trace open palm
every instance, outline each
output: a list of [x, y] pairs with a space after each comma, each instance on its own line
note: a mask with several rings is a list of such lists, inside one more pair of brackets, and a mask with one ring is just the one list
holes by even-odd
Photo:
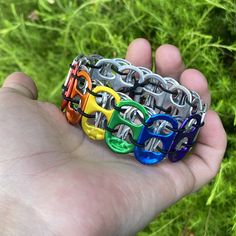
[[[212, 111], [207, 111], [204, 128], [202, 127], [195, 147], [185, 159], [174, 164], [166, 160], [155, 166], [145, 166], [128, 156], [117, 155], [111, 152], [100, 142], [90, 141], [81, 130], [68, 124], [64, 116], [58, 108], [52, 104], [37, 101], [37, 90], [32, 80], [21, 73], [14, 73], [7, 78], [0, 92], [1, 106], [0, 141], [1, 158], [0, 165], [0, 183], [1, 189], [0, 202], [4, 209], [0, 211], [0, 216], [5, 216], [6, 224], [0, 235], [64, 235], [114, 235], [132, 235], [143, 227], [161, 211], [182, 197], [198, 189], [212, 179], [218, 171], [226, 146], [226, 135], [218, 115]], [[209, 104], [210, 98], [206, 80], [199, 71], [192, 69], [185, 69], [178, 49], [170, 45], [163, 45], [156, 50], [156, 62], [157, 72], [164, 76], [171, 76], [179, 80], [181, 84], [199, 93], [203, 100]], [[127, 52], [126, 59], [138, 66], [152, 67], [151, 50], [150, 45], [145, 39], [137, 39], [130, 44]], [[11, 230], [12, 234], [7, 234], [7, 230]]]

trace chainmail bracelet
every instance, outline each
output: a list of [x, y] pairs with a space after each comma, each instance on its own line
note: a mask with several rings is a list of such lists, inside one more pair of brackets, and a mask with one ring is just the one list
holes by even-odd
[[90, 139], [97, 140], [101, 140], [105, 139], [106, 144], [113, 152], [122, 154], [133, 153], [136, 159], [143, 164], [155, 164], [166, 158], [173, 162], [175, 162], [183, 158], [193, 146], [199, 132], [200, 127], [204, 124], [203, 120], [207, 109], [207, 105], [203, 104], [199, 96], [196, 92], [189, 90], [178, 83], [175, 79], [168, 77], [164, 78], [143, 67], [138, 67], [131, 65], [128, 61], [119, 58], [109, 59], [94, 54], [89, 56], [77, 56], [72, 63], [65, 82], [62, 88], [62, 97], [61, 110], [64, 111], [68, 122], [74, 125], [80, 124], [83, 130]]

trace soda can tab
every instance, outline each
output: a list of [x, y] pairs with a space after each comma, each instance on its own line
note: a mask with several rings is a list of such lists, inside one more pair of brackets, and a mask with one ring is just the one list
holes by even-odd
[[108, 104], [110, 99], [114, 99], [115, 103], [119, 103], [120, 99], [119, 95], [112, 89], [104, 86], [97, 86], [92, 90], [93, 94], [90, 95], [87, 102], [87, 106], [85, 108], [84, 112], [87, 114], [91, 114], [95, 113], [95, 117], [92, 121], [92, 122], [88, 120], [89, 118], [84, 116], [82, 117], [81, 124], [82, 128], [89, 138], [95, 140], [100, 140], [104, 139], [105, 135], [105, 131], [104, 127], [99, 127], [102, 120], [104, 123], [104, 117], [106, 121], [107, 124], [110, 120], [114, 109], [107, 108], [107, 104]]
[[[131, 100], [126, 100], [122, 101], [116, 105], [110, 121], [108, 124], [108, 128], [105, 133], [106, 143], [111, 150], [117, 153], [123, 153], [121, 154], [129, 153], [133, 152], [135, 147], [134, 142], [136, 142], [143, 127], [142, 121], [140, 123], [140, 118], [145, 121], [148, 117], [148, 111], [140, 104], [130, 99]], [[116, 131], [117, 127], [118, 129], [117, 133], [120, 133], [120, 135], [116, 136], [113, 131]], [[129, 139], [132, 139], [133, 142], [130, 142], [127, 139], [127, 135]]]
[[74, 60], [70, 66], [70, 68], [67, 75], [65, 82], [62, 87], [62, 95], [61, 110], [64, 111], [69, 101], [65, 98], [70, 98], [70, 97], [73, 87], [75, 79], [73, 75], [76, 75], [76, 71], [78, 70], [78, 66], [77, 65], [78, 63]]
[[185, 119], [180, 127], [180, 129], [173, 142], [170, 148], [170, 153], [168, 154], [168, 158], [171, 162], [175, 162], [181, 160], [189, 151], [192, 147], [193, 146], [198, 134], [198, 132], [200, 128], [203, 124], [201, 122], [202, 118], [200, 114], [195, 114]]
[[87, 90], [87, 89], [91, 90], [92, 86], [92, 84], [90, 76], [86, 71], [80, 71], [76, 73], [76, 76], [73, 76], [74, 80], [73, 87], [70, 94], [70, 100], [67, 105], [66, 110], [66, 117], [69, 122], [70, 123], [74, 125], [78, 124], [80, 121], [82, 117], [81, 113], [78, 111], [80, 110], [84, 111], [85, 108], [89, 97], [90, 95]]
[[136, 146], [134, 150], [135, 158], [143, 164], [151, 165], [160, 162], [167, 155], [171, 145], [176, 135], [176, 131], [178, 130], [178, 123], [176, 119], [170, 115], [164, 114], [156, 114], [148, 118], [145, 125], [142, 130], [137, 141], [138, 141], [139, 146]]

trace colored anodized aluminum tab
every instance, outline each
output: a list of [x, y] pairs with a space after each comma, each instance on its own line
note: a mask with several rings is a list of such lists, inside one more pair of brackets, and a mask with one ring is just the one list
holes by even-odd
[[[81, 125], [84, 131], [90, 139], [96, 140], [100, 140], [104, 139], [105, 134], [105, 130], [101, 128], [95, 126], [88, 123], [88, 118], [84, 116], [82, 118]], [[96, 112], [100, 112], [104, 114], [106, 116], [107, 122], [108, 123], [109, 122], [111, 117], [114, 110], [114, 109], [109, 110], [102, 107], [98, 105], [96, 101], [96, 97], [92, 95], [90, 95], [87, 102], [87, 106], [85, 108], [84, 112], [87, 114], [91, 114]], [[112, 89], [104, 86], [98, 86], [93, 89], [93, 92], [97, 94], [102, 94], [104, 91], [114, 97], [115, 101], [115, 103], [119, 103], [120, 102], [120, 98], [118, 94]]]
[[[90, 76], [87, 72], [83, 71], [79, 71], [78, 73], [77, 71], [77, 75], [74, 82], [72, 91], [71, 92], [70, 97], [72, 100], [74, 99], [78, 101], [79, 103], [79, 107], [82, 111], [85, 109], [89, 95], [91, 95], [87, 92], [87, 88], [91, 90], [92, 86], [92, 82], [91, 81]], [[82, 117], [82, 115], [77, 111], [75, 105], [74, 106], [73, 102], [69, 102], [66, 108], [66, 116], [69, 122], [74, 125], [79, 123]]]
[[[64, 84], [62, 93], [63, 93], [65, 97], [70, 98], [70, 97], [73, 87], [75, 79], [72, 75], [75, 75], [77, 70], [76, 62], [73, 62], [72, 65], [73, 68], [70, 68], [67, 75], [66, 80]], [[62, 99], [61, 105], [61, 109], [63, 112], [66, 107], [68, 103], [68, 101], [64, 99]]]
[[[121, 125], [125, 125], [129, 127], [131, 129], [133, 138], [136, 141], [138, 138], [141, 131], [143, 127], [143, 124], [135, 124], [128, 119], [123, 117], [120, 115], [120, 111], [116, 110], [114, 110], [110, 121], [108, 124], [108, 128], [110, 129], [114, 129], [118, 126]], [[123, 139], [119, 138], [114, 135], [108, 130], [106, 130], [105, 135], [106, 142], [109, 148], [113, 151], [117, 153], [123, 153], [121, 154], [129, 153], [133, 152], [134, 148], [134, 144], [130, 143]], [[117, 104], [118, 109], [122, 108], [124, 109], [128, 107], [134, 107], [138, 109], [143, 115], [144, 121], [148, 118], [148, 113], [146, 109], [143, 106], [136, 102], [130, 99], [131, 100], [124, 100]]]
[[[166, 152], [169, 150], [172, 143], [176, 134], [174, 131], [169, 132], [166, 134], [161, 133], [157, 132], [157, 134], [152, 126], [154, 122], [159, 120], [163, 122], [165, 122], [171, 125], [173, 129], [178, 129], [178, 124], [175, 118], [169, 115], [163, 114], [155, 114], [150, 117], [146, 122], [146, 126], [144, 126], [139, 136], [138, 140], [137, 140], [140, 145], [144, 145], [145, 146], [145, 142], [146, 144], [148, 140], [155, 138], [157, 142], [158, 140], [162, 142], [162, 149]], [[143, 164], [147, 164], [150, 165], [155, 164], [161, 161], [166, 155], [166, 153], [158, 152], [151, 151], [145, 150], [145, 147], [136, 146], [134, 150], [135, 158], [140, 162]]]
[[[185, 119], [182, 124], [180, 128], [180, 130], [176, 136], [170, 148], [170, 152], [168, 155], [168, 159], [173, 162], [175, 162], [181, 160], [188, 152], [193, 145], [198, 133], [199, 129], [201, 126], [201, 122], [202, 118], [201, 115], [197, 114], [195, 114]], [[190, 131], [185, 131], [186, 127], [189, 123], [189, 122], [193, 121], [193, 120], [197, 121], [195, 125], [191, 127]], [[182, 145], [182, 143], [187, 143], [187, 145]]]

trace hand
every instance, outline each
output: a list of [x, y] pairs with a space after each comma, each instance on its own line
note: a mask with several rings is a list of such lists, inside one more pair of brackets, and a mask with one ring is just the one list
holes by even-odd
[[[1, 235], [6, 235], [9, 229], [17, 235], [38, 235], [68, 235], [72, 236], [85, 235], [132, 235], [146, 225], [160, 212], [184, 196], [195, 191], [208, 182], [216, 175], [222, 160], [226, 145], [226, 136], [221, 122], [217, 114], [210, 110], [206, 114], [204, 127], [202, 127], [196, 145], [188, 157], [177, 163], [171, 163], [167, 160], [163, 161], [155, 166], [146, 166], [139, 163], [132, 157], [114, 154], [98, 142], [90, 141], [79, 128], [69, 125], [60, 110], [53, 104], [37, 101], [37, 90], [33, 81], [22, 73], [13, 73], [6, 79], [0, 91], [0, 115], [1, 119], [0, 128], [0, 148], [1, 152], [0, 173], [1, 194], [0, 199], [1, 224], [0, 229]], [[171, 76], [179, 80], [181, 84], [199, 93], [202, 99], [210, 105], [210, 95], [205, 77], [199, 71], [192, 69], [185, 69], [178, 49], [170, 45], [163, 45], [156, 50], [156, 62], [157, 72], [164, 76]], [[143, 39], [136, 39], [130, 45], [127, 52], [126, 59], [138, 66], [152, 67], [150, 43]]]

